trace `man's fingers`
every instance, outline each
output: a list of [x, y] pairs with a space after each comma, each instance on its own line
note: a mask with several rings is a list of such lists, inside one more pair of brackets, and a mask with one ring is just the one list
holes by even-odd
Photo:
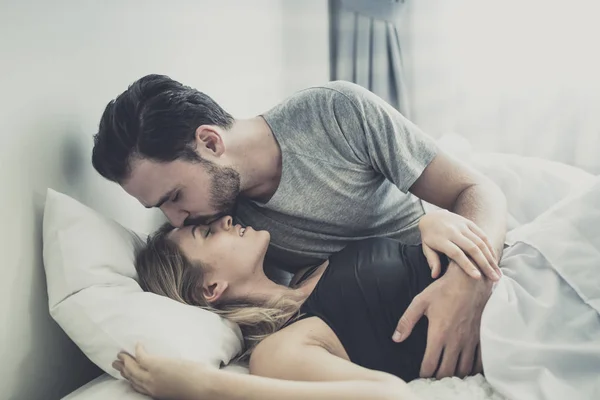
[[481, 279], [481, 273], [475, 265], [471, 262], [462, 249], [452, 242], [448, 242], [445, 247], [443, 252], [452, 260], [457, 264], [470, 276], [476, 279]]
[[476, 351], [476, 356], [474, 366], [472, 373], [472, 374], [476, 374], [484, 372], [483, 371], [482, 357], [481, 350], [481, 345], [479, 344]]
[[436, 379], [441, 379], [446, 377], [450, 377], [455, 375], [457, 366], [458, 358], [460, 353], [458, 349], [454, 346], [450, 347], [446, 346], [443, 353], [441, 363], [435, 375]]
[[440, 359], [442, 354], [443, 348], [442, 338], [436, 335], [435, 331], [430, 326], [428, 329], [428, 338], [425, 352], [420, 371], [420, 378], [432, 378], [437, 369], [440, 363]]
[[456, 375], [463, 378], [469, 375], [473, 369], [475, 360], [476, 349], [472, 347], [468, 346], [464, 348], [460, 354], [458, 359], [456, 371]]
[[[485, 250], [487, 249], [484, 243], [475, 234], [469, 231], [466, 234], [456, 239], [454, 243], [458, 246], [476, 263], [479, 268], [480, 272], [489, 278], [495, 281], [499, 279], [492, 264], [490, 262], [482, 250], [478, 245], [476, 241], [480, 242]], [[470, 234], [472, 237], [466, 236]]]
[[400, 319], [396, 328], [392, 336], [392, 340], [397, 343], [405, 340], [411, 333], [416, 324], [425, 314], [428, 305], [426, 301], [424, 301], [422, 295], [417, 295], [412, 301]]
[[431, 270], [431, 278], [435, 279], [440, 276], [441, 270], [441, 261], [439, 256], [437, 252], [432, 249], [427, 245], [423, 242], [422, 246], [424, 254], [427, 260], [429, 266]]

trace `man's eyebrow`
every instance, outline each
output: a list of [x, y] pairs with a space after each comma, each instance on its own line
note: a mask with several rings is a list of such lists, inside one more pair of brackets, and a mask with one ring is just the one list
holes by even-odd
[[160, 208], [165, 202], [169, 200], [169, 199], [176, 190], [177, 189], [172, 189], [160, 198], [158, 202], [154, 205], [150, 206], [144, 206], [147, 208]]

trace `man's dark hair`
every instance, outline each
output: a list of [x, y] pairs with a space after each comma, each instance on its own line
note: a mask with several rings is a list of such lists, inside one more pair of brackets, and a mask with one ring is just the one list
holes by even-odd
[[193, 146], [196, 128], [205, 124], [218, 126], [227, 129], [231, 127], [234, 121], [233, 117], [222, 108], [212, 99], [204, 93], [184, 85], [163, 75], [147, 75], [134, 82], [128, 89], [107, 105], [100, 121], [98, 133], [94, 137], [94, 146], [92, 154], [92, 165], [104, 177], [120, 184], [130, 176], [130, 163], [134, 157], [145, 158], [160, 162], [168, 162], [180, 159], [191, 161], [201, 161]]

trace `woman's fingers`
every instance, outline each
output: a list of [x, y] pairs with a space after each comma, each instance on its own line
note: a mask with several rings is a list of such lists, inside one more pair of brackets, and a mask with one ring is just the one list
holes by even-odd
[[492, 248], [487, 245], [484, 240], [472, 231], [467, 229], [464, 234], [468, 239], [473, 241], [481, 250], [485, 256], [491, 266], [493, 271], [498, 278], [499, 279], [501, 275], [500, 269], [498, 265], [498, 262], [496, 258], [495, 253]]
[[422, 245], [423, 251], [428, 263], [431, 270], [431, 276], [434, 280], [439, 277], [441, 273], [441, 261], [439, 255], [432, 249], [427, 244], [423, 243]]
[[470, 276], [476, 279], [481, 279], [481, 274], [479, 270], [469, 259], [461, 248], [452, 242], [448, 241], [444, 246], [443, 253], [445, 254], [458, 265]]
[[124, 366], [121, 360], [116, 360], [112, 363], [112, 367], [118, 371], [119, 371], [120, 373]]
[[140, 385], [148, 376], [148, 371], [141, 367], [137, 360], [129, 355], [124, 353], [120, 353], [119, 357], [123, 366], [121, 370], [123, 374], [124, 371], [126, 375], [126, 379], [134, 381]]
[[134, 390], [142, 394], [146, 395], [150, 395], [150, 393], [142, 386], [138, 384], [131, 382], [130, 383]]
[[142, 367], [146, 367], [149, 362], [149, 356], [144, 347], [141, 343], [137, 343], [135, 349], [136, 359], [140, 365]]
[[117, 355], [117, 359], [112, 364], [113, 368], [120, 372], [121, 376], [129, 382], [133, 389], [140, 393], [151, 396], [152, 394], [154, 382], [152, 373], [143, 366], [149, 366], [153, 361], [152, 357], [147, 353], [141, 344], [136, 344], [135, 357], [125, 352], [121, 352]]
[[[489, 252], [483, 241], [476, 236], [475, 234], [468, 230], [465, 234], [463, 234], [455, 239], [455, 244], [463, 250], [477, 265], [481, 273], [487, 277], [495, 281], [499, 278], [493, 266], [485, 253], [485, 251]], [[483, 246], [483, 249], [479, 246]]]
[[467, 227], [481, 239], [485, 244], [491, 253], [494, 261], [493, 263], [494, 267], [500, 275], [500, 269], [498, 265], [498, 258], [494, 247], [485, 233], [478, 225], [471, 221], [467, 222]]

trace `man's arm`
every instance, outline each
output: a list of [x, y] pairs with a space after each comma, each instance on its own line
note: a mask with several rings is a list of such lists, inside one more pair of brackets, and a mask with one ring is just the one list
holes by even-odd
[[[340, 128], [341, 145], [347, 144], [355, 158], [356, 163], [369, 166], [392, 182], [404, 193], [409, 191], [426, 201], [455, 212], [449, 214], [452, 218], [443, 218], [426, 228], [421, 227], [423, 247], [429, 263], [439, 263], [437, 252], [442, 252], [461, 265], [464, 270], [473, 273], [475, 268], [469, 257], [478, 265], [486, 277], [493, 269], [495, 262], [492, 249], [498, 249], [495, 256], [499, 257], [504, 238], [506, 211], [504, 196], [488, 179], [441, 152], [435, 141], [378, 96], [355, 84], [336, 82], [328, 86], [336, 93], [332, 101], [332, 109]], [[439, 376], [457, 372], [471, 372], [479, 338], [479, 323], [483, 306], [490, 294], [491, 284], [485, 279], [471, 279], [452, 262], [442, 278], [438, 279], [413, 301], [398, 325], [399, 334], [394, 334], [393, 339], [399, 341], [408, 336], [416, 323], [424, 314], [429, 318], [428, 343], [422, 374], [431, 376], [437, 368]], [[441, 367], [437, 367], [442, 352], [443, 360]]]
[[506, 219], [507, 213], [505, 197], [500, 188], [487, 177], [452, 158], [440, 150], [437, 155], [425, 169], [421, 175], [410, 188], [411, 193], [423, 200], [462, 216], [472, 221], [485, 232], [491, 243], [498, 259], [502, 252], [506, 231]]
[[501, 273], [497, 263], [502, 252], [506, 231], [506, 200], [504, 195], [494, 183], [480, 173], [452, 158], [440, 150], [437, 155], [425, 169], [421, 175], [410, 188], [411, 192], [421, 199], [451, 212], [438, 218], [435, 223], [428, 223], [424, 218], [420, 224], [424, 252], [433, 271], [433, 277], [437, 277], [440, 270], [440, 260], [437, 252], [445, 254], [471, 276], [478, 278], [480, 270], [485, 276], [494, 280], [499, 279]]
[[[484, 177], [446, 156], [439, 148], [434, 140], [382, 99], [366, 89], [347, 82], [334, 82], [327, 86], [336, 93], [332, 98], [332, 110], [340, 129], [335, 138], [341, 148], [350, 148], [357, 164], [371, 167], [375, 171], [381, 174], [405, 193], [410, 191], [424, 200], [460, 214], [468, 215], [478, 225], [483, 226], [488, 235], [501, 242], [501, 227], [496, 227], [498, 219], [487, 221], [486, 210], [492, 212], [494, 208], [503, 208], [491, 197], [486, 194], [494, 185]], [[466, 252], [479, 264], [477, 259], [459, 244], [459, 248]], [[489, 218], [504, 218], [500, 213]], [[466, 269], [465, 263], [459, 260], [459, 264]], [[498, 189], [500, 202], [504, 198]], [[488, 271], [483, 268], [482, 272], [487, 276]], [[495, 203], [490, 207], [490, 199]]]
[[[440, 152], [411, 187], [411, 192], [422, 199], [473, 221], [479, 228], [464, 228], [464, 218], [451, 218], [441, 219], [439, 224], [429, 224], [429, 231], [439, 231], [430, 234], [422, 229], [423, 247], [431, 250], [443, 252], [452, 260], [445, 274], [415, 298], [400, 320], [393, 337], [394, 341], [401, 341], [408, 337], [414, 326], [423, 315], [427, 315], [429, 322], [427, 346], [420, 376], [440, 378], [453, 375], [461, 376], [480, 371], [481, 367], [477, 360], [481, 314], [491, 292], [491, 281], [487, 279], [475, 280], [467, 276], [454, 260], [479, 248], [471, 246], [480, 238], [494, 248], [497, 259], [501, 256], [506, 230], [506, 200], [499, 188], [487, 178]], [[449, 217], [458, 217], [449, 213]]]

